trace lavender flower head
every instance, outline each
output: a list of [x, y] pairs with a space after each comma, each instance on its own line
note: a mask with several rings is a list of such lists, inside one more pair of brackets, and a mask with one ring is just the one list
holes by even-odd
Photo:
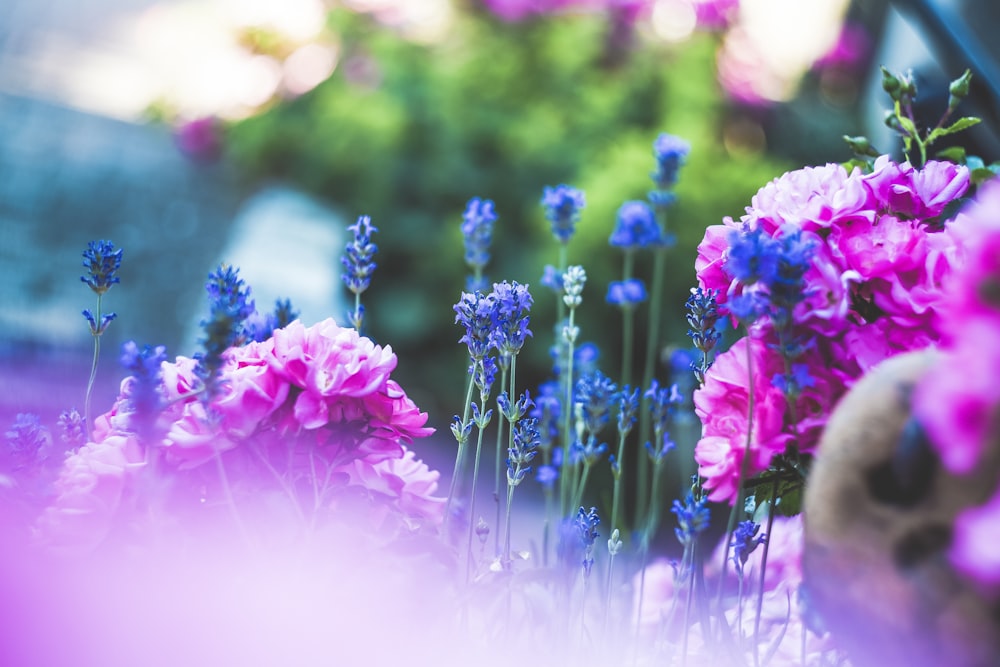
[[665, 190], [676, 184], [680, 168], [684, 163], [690, 151], [690, 144], [679, 137], [662, 132], [653, 143], [653, 151], [657, 164], [657, 169], [651, 176], [658, 189]]
[[599, 371], [594, 372], [582, 375], [576, 384], [575, 390], [574, 403], [582, 405], [582, 410], [585, 427], [590, 434], [597, 434], [610, 421], [610, 410], [617, 396], [617, 387], [613, 381]]
[[585, 206], [584, 192], [566, 185], [562, 184], [555, 187], [545, 187], [541, 203], [545, 210], [546, 218], [551, 222], [552, 232], [557, 241], [563, 244], [568, 243], [575, 231], [575, 225], [579, 220], [580, 212]]
[[663, 243], [662, 234], [653, 209], [644, 201], [627, 201], [620, 207], [617, 214], [616, 225], [609, 239], [609, 245], [628, 251], [659, 246]]
[[496, 311], [496, 303], [492, 294], [486, 295], [478, 291], [470, 293], [465, 291], [453, 308], [456, 313], [455, 322], [463, 327], [466, 332], [458, 341], [466, 344], [471, 358], [477, 360], [484, 358], [493, 346], [492, 334], [497, 316]]
[[732, 559], [739, 577], [743, 575], [743, 570], [751, 553], [766, 539], [766, 535], [758, 535], [761, 525], [749, 519], [737, 524], [730, 546], [733, 550]]
[[639, 388], [633, 388], [629, 385], [624, 385], [618, 395], [618, 432], [623, 437], [627, 435], [631, 430], [636, 420], [639, 402]]
[[117, 273], [120, 268], [123, 250], [115, 248], [113, 242], [102, 240], [100, 241], [91, 241], [83, 254], [84, 260], [83, 265], [87, 270], [87, 275], [81, 277], [81, 281], [87, 284], [96, 294], [101, 295], [108, 291], [112, 285], [120, 282]]
[[531, 469], [530, 464], [537, 454], [540, 438], [536, 418], [525, 418], [517, 421], [513, 431], [513, 445], [508, 449], [507, 468], [507, 474], [508, 484], [513, 487], [518, 486]]
[[371, 223], [369, 216], [360, 216], [354, 225], [349, 226], [348, 230], [352, 232], [353, 236], [346, 246], [344, 255], [340, 258], [344, 271], [342, 278], [348, 289], [355, 295], [360, 295], [369, 287], [371, 276], [377, 266], [373, 260], [374, 255], [377, 251], [377, 245], [371, 241], [372, 234], [378, 231]]
[[584, 551], [584, 557], [582, 563], [584, 568], [585, 576], [589, 576], [594, 562], [593, 555], [593, 546], [599, 534], [596, 529], [600, 522], [599, 516], [595, 507], [591, 507], [589, 512], [580, 506], [573, 523]]
[[501, 283], [494, 283], [491, 294], [496, 306], [492, 341], [501, 356], [508, 358], [516, 355], [522, 347], [527, 337], [533, 334], [528, 328], [530, 310], [534, 300], [528, 290], [528, 285], [505, 281]]
[[695, 499], [692, 492], [688, 492], [684, 502], [674, 500], [671, 510], [677, 517], [679, 526], [675, 530], [675, 534], [679, 542], [686, 547], [693, 543], [697, 536], [709, 527], [710, 511], [706, 505], [708, 497], [702, 497]]
[[206, 384], [207, 390], [203, 395], [206, 402], [212, 399], [217, 391], [216, 375], [223, 363], [223, 354], [231, 347], [244, 342], [246, 321], [255, 311], [255, 304], [251, 296], [251, 290], [239, 277], [237, 268], [223, 264], [210, 274], [206, 287], [209, 300], [209, 318], [201, 322], [206, 336], [202, 341], [205, 351], [197, 356], [198, 361], [197, 374]]
[[133, 340], [123, 344], [120, 360], [122, 366], [131, 373], [132, 379], [128, 401], [132, 412], [129, 419], [131, 429], [144, 438], [151, 435], [152, 427], [163, 407], [160, 388], [162, 375], [161, 364], [167, 360], [164, 346], [153, 347], [146, 345], [141, 350]]
[[8, 448], [6, 453], [10, 460], [12, 469], [16, 471], [31, 468], [44, 462], [48, 456], [51, 445], [51, 434], [41, 423], [37, 414], [19, 413], [5, 435]]
[[85, 421], [82, 415], [74, 408], [61, 412], [57, 422], [60, 429], [60, 440], [70, 449], [74, 449], [84, 444], [86, 436], [86, 430]]
[[614, 281], [609, 284], [606, 300], [609, 304], [617, 306], [623, 309], [633, 308], [647, 299], [647, 293], [643, 281], [639, 279], [634, 278], [624, 281]]
[[482, 270], [489, 261], [490, 257], [489, 251], [492, 241], [493, 227], [497, 218], [492, 201], [478, 198], [468, 200], [461, 227], [463, 236], [465, 252], [465, 262], [473, 271], [475, 275], [471, 276], [467, 287], [469, 291], [486, 288], [486, 284], [482, 277]]

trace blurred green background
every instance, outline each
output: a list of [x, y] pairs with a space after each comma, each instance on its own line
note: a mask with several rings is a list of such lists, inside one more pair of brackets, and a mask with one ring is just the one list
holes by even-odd
[[[340, 38], [342, 67], [315, 90], [227, 128], [225, 143], [248, 180], [291, 182], [333, 203], [350, 218], [367, 213], [378, 228], [378, 269], [365, 296], [368, 334], [399, 353], [398, 379], [440, 429], [460, 408], [465, 360], [451, 308], [464, 288], [466, 274], [460, 226], [465, 203], [472, 197], [493, 199], [498, 214], [488, 278], [529, 283], [536, 300], [531, 324], [536, 336], [524, 352], [531, 364], [518, 364], [524, 388], [533, 388], [549, 371], [556, 296], [538, 283], [545, 263], [557, 264], [557, 246], [539, 203], [544, 186], [566, 183], [584, 190], [588, 203], [569, 249], [569, 262], [582, 264], [589, 274], [580, 316], [581, 340], [600, 344], [603, 370], [614, 378], [620, 375], [620, 311], [604, 302], [608, 282], [620, 278], [622, 256], [606, 244], [619, 206], [628, 199], [644, 199], [652, 186], [653, 141], [661, 131], [685, 138], [693, 147], [678, 184], [669, 224], [678, 244], [670, 251], [663, 344], [686, 346], [683, 304], [694, 281], [694, 258], [705, 227], [728, 215], [739, 216], [757, 188], [793, 165], [764, 152], [757, 126], [734, 124], [716, 78], [717, 35], [703, 32], [676, 46], [625, 33], [602, 13], [546, 17], [508, 25], [481, 11], [462, 12], [446, 39], [430, 45], [408, 42], [364, 14], [334, 9], [329, 26]], [[651, 257], [639, 254], [637, 275], [648, 278]], [[637, 315], [637, 333], [645, 330], [646, 306]]]

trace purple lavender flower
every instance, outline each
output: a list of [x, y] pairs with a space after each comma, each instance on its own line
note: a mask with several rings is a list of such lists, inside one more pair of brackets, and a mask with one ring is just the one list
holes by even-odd
[[83, 416], [74, 408], [61, 412], [57, 424], [60, 428], [60, 440], [70, 449], [74, 449], [84, 444], [86, 436], [86, 426]]
[[709, 527], [710, 511], [706, 506], [707, 498], [703, 497], [695, 499], [692, 492], [688, 492], [684, 502], [674, 500], [671, 510], [677, 517], [679, 526], [675, 530], [675, 534], [679, 542], [686, 547], [694, 542], [698, 535], [703, 532]]
[[478, 198], [469, 199], [463, 215], [463, 221], [461, 227], [465, 251], [465, 261], [475, 274], [469, 278], [468, 291], [482, 290], [486, 288], [486, 283], [482, 276], [483, 269], [490, 260], [490, 255], [489, 251], [492, 241], [493, 228], [497, 218], [492, 201]]
[[541, 203], [545, 210], [546, 217], [551, 223], [553, 236], [562, 244], [568, 243], [575, 231], [575, 224], [579, 221], [580, 212], [585, 206], [584, 192], [566, 185], [562, 184], [555, 187], [545, 187]]
[[608, 291], [606, 298], [607, 303], [618, 306], [624, 309], [631, 308], [645, 301], [647, 297], [645, 286], [642, 280], [634, 278], [623, 281], [614, 281], [609, 284]]
[[33, 468], [43, 463], [49, 455], [51, 446], [51, 434], [41, 423], [37, 414], [19, 413], [6, 433], [7, 447], [7, 454], [11, 461], [11, 467], [15, 471]]
[[582, 563], [584, 570], [585, 576], [589, 576], [594, 562], [593, 555], [593, 546], [599, 534], [596, 529], [600, 522], [600, 518], [595, 507], [591, 507], [589, 512], [580, 506], [573, 523], [578, 535], [579, 540], [584, 550], [584, 557]]
[[360, 295], [369, 287], [372, 273], [377, 266], [373, 260], [374, 255], [377, 251], [377, 246], [371, 240], [371, 236], [379, 230], [371, 225], [370, 216], [360, 216], [354, 225], [349, 226], [348, 230], [353, 234], [352, 239], [347, 244], [341, 260], [344, 271], [342, 278], [348, 289], [355, 295]]
[[737, 524], [730, 546], [733, 550], [732, 559], [739, 577], [743, 575], [743, 570], [751, 553], [766, 539], [766, 535], [758, 535], [761, 525], [750, 520], [746, 520]]
[[537, 426], [537, 420], [533, 418], [525, 418], [517, 421], [513, 430], [513, 445], [508, 449], [507, 468], [507, 477], [509, 486], [518, 486], [531, 469], [529, 464], [537, 454], [540, 438]]
[[574, 403], [582, 404], [583, 417], [585, 426], [588, 432], [595, 435], [600, 432], [610, 419], [610, 411], [617, 395], [617, 388], [614, 382], [599, 371], [582, 375], [577, 382], [575, 388]]
[[663, 243], [661, 230], [653, 210], [645, 201], [627, 201], [620, 207], [617, 214], [616, 225], [609, 239], [609, 244], [627, 251], [655, 247]]
[[201, 322], [206, 336], [202, 340], [204, 352], [197, 355], [198, 364], [196, 372], [205, 383], [207, 389], [202, 396], [206, 402], [210, 401], [218, 391], [217, 374], [223, 363], [223, 355], [230, 347], [243, 343], [246, 338], [246, 321], [256, 311], [250, 288], [239, 277], [237, 268], [224, 264], [215, 271], [209, 274], [206, 290], [209, 300], [209, 317]]
[[85, 283], [96, 293], [100, 295], [108, 291], [112, 285], [120, 282], [117, 273], [120, 268], [123, 251], [115, 248], [113, 242], [102, 240], [100, 241], [91, 241], [83, 254], [84, 260], [83, 265], [87, 270], [87, 275], [81, 277], [81, 281]]
[[512, 357], [520, 351], [527, 337], [533, 334], [528, 328], [529, 314], [533, 301], [527, 285], [505, 281], [501, 283], [494, 283], [491, 295], [496, 305], [494, 325], [492, 339], [494, 345], [503, 357]]
[[690, 151], [690, 143], [676, 136], [665, 133], [661, 133], [654, 142], [653, 151], [657, 164], [657, 169], [651, 176], [658, 189], [667, 190], [676, 184], [680, 168], [684, 163]]
[[162, 363], [166, 361], [165, 346], [152, 347], [147, 345], [140, 350], [134, 341], [129, 341], [123, 344], [120, 360], [122, 366], [129, 371], [133, 379], [128, 400], [132, 412], [129, 418], [130, 429], [145, 439], [152, 435], [153, 425], [163, 407], [161, 393]]
[[465, 291], [453, 308], [456, 313], [455, 322], [463, 326], [466, 332], [458, 341], [466, 344], [471, 358], [477, 360], [484, 358], [493, 346], [492, 333], [496, 319], [496, 304], [493, 294], [485, 295], [481, 292], [477, 291], [470, 293]]

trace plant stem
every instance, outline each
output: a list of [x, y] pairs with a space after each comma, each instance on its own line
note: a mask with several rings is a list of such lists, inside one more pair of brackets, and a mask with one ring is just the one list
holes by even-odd
[[771, 498], [768, 513], [767, 523], [761, 559], [761, 568], [756, 606], [756, 613], [753, 636], [753, 654], [755, 667], [759, 667], [759, 632], [766, 576], [766, 568], [776, 506], [776, 498], [778, 483], [774, 480], [771, 487]]
[[[465, 450], [466, 441], [459, 439], [454, 470], [450, 485], [445, 507], [444, 516], [445, 526], [446, 532], [450, 521], [453, 502], [459, 487], [459, 481], [464, 462]], [[471, 409], [471, 404], [474, 386], [474, 376], [470, 373], [464, 408], [462, 423], [463, 426], [468, 422]]]
[[97, 304], [95, 321], [97, 330], [92, 332], [94, 340], [94, 349], [91, 372], [89, 377], [85, 395], [85, 406], [84, 415], [87, 437], [89, 440], [91, 432], [91, 417], [90, 406], [92, 393], [96, 378], [98, 364], [100, 351], [100, 338], [102, 333], [100, 329], [102, 316], [102, 294], [98, 293], [97, 298]]
[[618, 450], [616, 459], [617, 471], [613, 471], [614, 480], [613, 485], [613, 497], [611, 519], [611, 529], [619, 528], [618, 518], [620, 506], [621, 479], [624, 472], [623, 456], [626, 437], [627, 433], [620, 433]]
[[[501, 507], [500, 498], [501, 476], [502, 457], [501, 454], [505, 419], [501, 418], [498, 419], [497, 435], [495, 443], [495, 472], [494, 497], [496, 513], [494, 531], [494, 555], [499, 556], [500, 550]], [[504, 364], [501, 371], [501, 387], [506, 386], [508, 381], [508, 367]]]

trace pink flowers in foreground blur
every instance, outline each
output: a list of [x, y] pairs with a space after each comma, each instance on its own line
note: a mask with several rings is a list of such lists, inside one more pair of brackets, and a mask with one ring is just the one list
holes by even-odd
[[928, 162], [921, 170], [882, 156], [868, 175], [833, 164], [788, 172], [759, 190], [739, 223], [727, 218], [722, 224], [709, 227], [699, 248], [696, 270], [701, 287], [717, 290], [723, 313], [731, 301], [758, 288], [745, 286], [727, 271], [732, 236], [756, 232], [777, 240], [795, 232], [817, 245], [803, 277], [803, 297], [786, 324], [800, 340], [797, 362], [807, 371], [800, 396], [796, 399], [797, 431], [792, 432], [783, 395], [771, 382], [783, 368], [782, 346], [770, 317], [751, 324], [751, 369], [747, 369], [745, 346], [735, 346], [720, 356], [694, 400], [705, 429], [695, 453], [713, 500], [734, 499], [748, 433], [746, 388], [753, 381], [755, 406], [749, 448], [748, 474], [760, 473], [791, 442], [798, 452], [810, 453], [834, 403], [863, 373], [885, 358], [937, 342], [942, 336], [942, 287], [957, 267], [958, 226], [940, 219], [947, 205], [964, 194], [970, 185], [968, 168], [945, 162]]
[[[424, 426], [427, 418], [389, 376], [397, 363], [393, 352], [328, 319], [309, 328], [295, 321], [263, 342], [232, 348], [227, 352], [219, 395], [207, 406], [200, 398], [194, 360], [183, 357], [161, 364], [165, 408], [154, 423], [155, 442], [141, 443], [127, 428], [133, 378], [125, 378], [116, 406], [96, 420], [93, 441], [68, 458], [57, 484], [57, 496], [38, 524], [39, 536], [51, 543], [74, 547], [85, 546], [78, 538], [90, 535], [95, 543], [109, 531], [116, 519], [137, 510], [136, 497], [148, 492], [152, 470], [171, 478], [163, 491], [168, 508], [198, 508], [193, 514], [204, 518], [235, 497], [251, 504], [290, 503], [295, 514], [308, 521], [327, 518], [346, 502], [356, 514], [359, 500], [370, 511], [367, 521], [378, 524], [393, 517], [404, 523], [440, 522], [444, 500], [435, 497], [438, 476], [406, 449], [405, 444], [433, 432]], [[227, 469], [223, 482], [217, 466]], [[308, 487], [308, 503], [300, 491]]]

